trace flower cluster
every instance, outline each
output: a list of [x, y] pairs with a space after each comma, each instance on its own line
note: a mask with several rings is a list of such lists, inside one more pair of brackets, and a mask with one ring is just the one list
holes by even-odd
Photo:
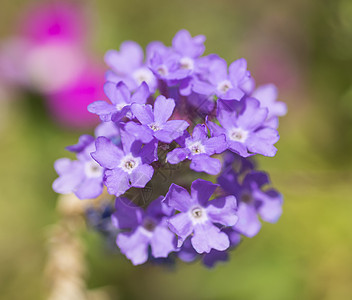
[[[276, 222], [281, 214], [282, 196], [271, 187], [267, 173], [256, 170], [253, 155], [275, 156], [277, 150], [274, 145], [280, 139], [277, 130], [279, 117], [286, 113], [285, 103], [276, 101], [277, 93], [275, 86], [267, 85], [256, 88], [244, 58], [236, 60], [228, 68], [225, 60], [214, 54], [203, 56], [205, 37], [201, 35], [193, 37], [185, 30], [180, 30], [173, 39], [171, 48], [159, 42], [153, 42], [147, 46], [146, 55], [138, 44], [130, 41], [122, 43], [120, 51], [110, 50], [105, 58], [110, 70], [106, 73], [105, 94], [111, 102], [97, 101], [89, 105], [88, 110], [99, 116], [102, 122], [95, 131], [95, 137], [86, 135], [80, 137], [78, 144], [67, 148], [77, 154], [77, 160], [59, 159], [54, 166], [59, 175], [53, 185], [55, 191], [61, 193], [74, 193], [79, 199], [94, 198], [106, 191], [116, 199], [109, 224], [103, 227], [113, 230], [118, 248], [135, 265], [151, 261], [177, 258], [189, 262], [201, 257], [204, 264], [211, 267], [218, 261], [227, 260], [228, 251], [238, 245], [242, 236], [253, 237], [260, 231], [261, 221]], [[101, 214], [97, 213], [94, 222], [101, 225], [96, 219]], [[105, 214], [104, 225], [107, 219]]]

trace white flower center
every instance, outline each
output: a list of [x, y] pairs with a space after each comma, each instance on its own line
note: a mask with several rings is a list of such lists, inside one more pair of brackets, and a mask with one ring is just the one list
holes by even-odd
[[188, 144], [188, 148], [192, 153], [193, 154], [199, 154], [207, 152], [205, 150], [204, 144], [203, 146], [202, 143], [198, 141], [193, 143], [189, 145]]
[[225, 81], [220, 82], [217, 87], [218, 90], [224, 93], [225, 93], [230, 89], [233, 87], [230, 81], [229, 80], [225, 80]]
[[96, 161], [92, 160], [93, 161], [87, 161], [85, 164], [84, 169], [85, 173], [88, 178], [96, 178], [101, 177], [103, 173], [103, 169]]
[[229, 138], [233, 141], [235, 141], [239, 142], [244, 143], [248, 136], [248, 132], [240, 128], [232, 128], [228, 133]]
[[132, 75], [132, 76], [139, 86], [142, 82], [146, 82], [149, 86], [151, 84], [154, 78], [154, 76], [152, 72], [149, 69], [145, 68], [139, 68], [141, 69], [137, 69]]
[[153, 131], [157, 131], [161, 129], [161, 128], [158, 124], [154, 123], [148, 125]]
[[130, 154], [122, 158], [119, 166], [121, 169], [129, 174], [131, 174], [133, 171], [135, 169], [140, 165], [141, 161], [141, 159], [133, 156]]
[[180, 60], [180, 65], [181, 69], [192, 70], [194, 69], [194, 63], [193, 59], [192, 59], [188, 57], [182, 57]]
[[166, 76], [168, 73], [168, 68], [167, 70], [166, 66], [162, 65], [158, 67], [157, 70], [158, 74], [162, 76]]
[[196, 224], [203, 223], [208, 220], [208, 215], [207, 217], [206, 211], [203, 207], [199, 206], [195, 206], [197, 207], [194, 207], [189, 211], [191, 219], [193, 224]]

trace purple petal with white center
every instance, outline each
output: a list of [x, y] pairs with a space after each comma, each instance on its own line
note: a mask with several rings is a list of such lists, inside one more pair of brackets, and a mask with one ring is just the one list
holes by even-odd
[[204, 223], [199, 223], [194, 226], [194, 234], [191, 240], [192, 245], [198, 253], [209, 253], [211, 249], [222, 251], [226, 250], [230, 246], [230, 242], [228, 236], [217, 227], [208, 221]]
[[104, 182], [107, 187], [108, 193], [113, 195], [120, 196], [130, 188], [128, 174], [119, 168], [118, 169], [108, 170], [105, 171], [105, 178]]
[[131, 186], [141, 188], [145, 187], [146, 183], [150, 181], [153, 175], [154, 171], [153, 167], [149, 166], [151, 165], [144, 164], [137, 167], [130, 175]]
[[120, 250], [128, 259], [132, 261], [133, 265], [137, 265], [142, 264], [146, 262], [148, 258], [148, 249], [150, 237], [146, 235], [144, 231], [146, 231], [142, 227], [138, 227], [134, 232], [130, 233], [119, 233], [116, 239], [116, 243]]
[[91, 154], [92, 158], [96, 161], [103, 167], [108, 169], [112, 169], [116, 167], [120, 164], [121, 159], [124, 155], [122, 150], [115, 145], [108, 139], [104, 137], [98, 137], [95, 144], [96, 146], [96, 151], [92, 153]]
[[192, 160], [190, 166], [191, 169], [197, 172], [203, 172], [207, 173], [211, 175], [217, 175], [221, 170], [221, 163], [219, 159], [213, 158], [206, 154], [199, 154], [195, 155], [192, 155], [191, 160]]
[[154, 122], [154, 115], [152, 109], [153, 108], [149, 105], [143, 105], [135, 103], [131, 105], [131, 110], [133, 114], [141, 123], [146, 125], [150, 124]]
[[191, 186], [191, 193], [192, 199], [196, 202], [204, 206], [207, 204], [209, 199], [219, 185], [202, 179], [198, 179], [194, 181], [193, 182]]
[[175, 102], [172, 98], [168, 99], [161, 95], [156, 98], [154, 105], [154, 121], [158, 124], [164, 124], [171, 116], [175, 107]]
[[252, 237], [256, 235], [259, 231], [261, 227], [261, 224], [257, 216], [257, 215], [256, 211], [254, 207], [245, 203], [239, 203], [237, 214], [238, 216], [238, 221], [233, 228], [242, 234], [248, 237]]
[[131, 121], [131, 122], [126, 123], [125, 128], [126, 131], [132, 135], [138, 140], [139, 140], [144, 143], [148, 143], [152, 141], [153, 139], [153, 131], [148, 126], [144, 125], [140, 125], [135, 123], [136, 122]]
[[210, 138], [204, 142], [204, 146], [207, 154], [210, 155], [217, 153], [217, 154], [221, 153], [227, 149], [227, 146], [226, 139], [225, 135], [218, 135], [220, 136]]
[[171, 164], [177, 164], [182, 161], [186, 159], [190, 153], [191, 153], [189, 149], [183, 148], [177, 148], [167, 154], [167, 161]]
[[100, 178], [87, 178], [78, 186], [76, 192], [75, 190], [75, 195], [80, 199], [92, 199], [97, 197], [102, 193], [103, 189], [103, 179], [102, 177]]
[[221, 224], [227, 226], [231, 226], [235, 225], [238, 220], [238, 218], [236, 214], [237, 204], [236, 198], [233, 196], [226, 196], [228, 197], [223, 197], [215, 199], [210, 201], [206, 209], [208, 217], [212, 222]]
[[142, 221], [144, 214], [143, 209], [135, 205], [132, 201], [127, 198], [121, 197], [117, 197], [115, 201], [115, 211], [112, 216], [112, 221], [114, 226], [118, 229], [132, 229], [137, 227]]
[[188, 214], [189, 213], [179, 213], [172, 217], [168, 220], [168, 225], [171, 231], [175, 233], [179, 238], [177, 247], [180, 247], [183, 243], [186, 238], [192, 233], [193, 229], [193, 227], [192, 222]]
[[168, 192], [165, 197], [164, 201], [170, 206], [179, 211], [183, 212], [187, 212], [188, 210], [192, 205], [197, 203], [191, 198], [187, 190], [184, 188], [180, 186], [173, 183], [170, 187]]
[[156, 258], [164, 257], [168, 257], [169, 253], [176, 250], [176, 240], [175, 236], [167, 227], [162, 225], [157, 225], [153, 232], [153, 235], [150, 242], [152, 252], [152, 256]]

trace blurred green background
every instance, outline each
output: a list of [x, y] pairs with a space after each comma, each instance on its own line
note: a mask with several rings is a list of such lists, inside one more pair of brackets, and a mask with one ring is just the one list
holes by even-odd
[[[115, 299], [193, 299], [288, 300], [293, 299], [345, 300], [352, 299], [352, 77], [352, 0], [298, 0], [280, 1], [238, 0], [126, 1], [111, 0], [107, 1], [84, 1], [89, 19], [93, 23], [89, 46], [101, 61], [106, 50], [116, 48], [125, 40], [135, 40], [143, 46], [153, 40], [160, 40], [169, 45], [174, 34], [181, 28], [187, 28], [193, 35], [206, 34], [206, 54], [217, 53], [229, 62], [244, 56], [258, 84], [273, 82], [278, 86], [280, 99], [288, 104], [288, 114], [281, 119], [279, 130], [281, 138], [277, 145], [279, 150], [275, 158], [259, 158], [259, 167], [269, 172], [274, 185], [284, 196], [284, 213], [277, 224], [265, 224], [256, 238], [246, 240], [232, 253], [230, 261], [209, 271], [198, 263], [188, 265], [181, 262], [173, 269], [147, 265], [134, 268], [124, 256], [116, 256], [106, 251], [98, 234], [88, 230], [83, 235], [89, 272], [87, 282], [89, 288], [109, 287]], [[59, 220], [55, 209], [57, 196], [50, 188], [56, 176], [53, 166], [55, 159], [68, 155], [63, 147], [75, 143], [82, 132], [60, 127], [49, 118], [36, 95], [21, 94], [13, 101], [0, 101], [0, 192], [0, 299], [45, 299], [45, 287], [43, 274], [46, 258], [46, 239], [49, 226]], [[0, 40], [11, 35], [21, 13], [32, 1], [6, 0], [1, 3], [0, 20]]]

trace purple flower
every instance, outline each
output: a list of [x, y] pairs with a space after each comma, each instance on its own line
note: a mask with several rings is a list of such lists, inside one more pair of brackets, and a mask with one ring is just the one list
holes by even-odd
[[184, 240], [193, 233], [191, 240], [193, 248], [199, 253], [209, 253], [212, 248], [220, 251], [226, 250], [230, 245], [229, 237], [214, 224], [219, 224], [227, 226], [233, 226], [237, 222], [236, 209], [236, 198], [233, 196], [223, 197], [208, 201], [211, 196], [214, 192], [218, 185], [212, 183], [201, 179], [196, 179], [191, 186], [191, 195], [182, 187], [175, 184], [172, 184], [164, 200], [169, 206], [180, 212], [168, 220], [169, 228], [179, 236], [178, 246], [181, 246]]
[[143, 188], [149, 182], [153, 175], [154, 171], [153, 167], [149, 165], [152, 162], [157, 159], [156, 154], [156, 145], [153, 141], [142, 148], [142, 144], [132, 136], [121, 130], [121, 137], [122, 149], [114, 144], [108, 139], [104, 137], [98, 137], [96, 141], [96, 151], [91, 154], [94, 159], [103, 167], [107, 169], [104, 174], [104, 182], [108, 189], [108, 193], [119, 196], [125, 192], [131, 187]]
[[278, 92], [276, 86], [272, 84], [269, 84], [260, 86], [250, 95], [260, 101], [260, 106], [268, 109], [268, 114], [267, 119], [265, 123], [267, 127], [278, 128], [278, 117], [283, 116], [287, 113], [287, 107], [284, 102], [276, 101], [278, 96]]
[[207, 130], [205, 126], [199, 124], [194, 128], [192, 137], [187, 137], [183, 146], [175, 149], [167, 154], [167, 161], [172, 164], [176, 164], [186, 159], [191, 160], [190, 168], [198, 172], [205, 172], [209, 174], [215, 175], [219, 173], [221, 169], [221, 161], [215, 158], [211, 158], [210, 156], [216, 153], [220, 153], [226, 150], [227, 146], [224, 135], [219, 136], [210, 138], [207, 137]]
[[202, 79], [194, 80], [193, 85], [193, 91], [200, 94], [209, 95], [215, 95], [223, 99], [228, 100], [238, 100], [245, 95], [246, 90], [243, 86], [250, 80], [250, 74], [247, 70], [247, 64], [246, 60], [242, 58], [235, 61], [229, 66], [229, 72], [227, 72], [227, 64], [225, 60], [219, 57], [212, 57], [212, 59], [208, 60], [208, 72], [207, 77]]
[[136, 89], [135, 93], [131, 94], [128, 88], [123, 81], [116, 84], [112, 82], [106, 82], [104, 85], [104, 91], [106, 95], [110, 100], [113, 104], [110, 104], [104, 101], [98, 101], [91, 103], [88, 107], [88, 112], [94, 113], [100, 116], [101, 120], [105, 122], [112, 120], [116, 122], [120, 121], [129, 111], [132, 103], [146, 104], [145, 103], [150, 94], [147, 84], [144, 82]]
[[78, 145], [68, 147], [68, 150], [76, 152], [78, 160], [71, 160], [67, 158], [62, 158], [57, 160], [54, 165], [55, 169], [59, 176], [53, 183], [53, 190], [58, 193], [65, 194], [73, 193], [80, 199], [87, 199], [99, 197], [103, 190], [103, 175], [104, 169], [90, 157], [90, 153], [95, 151], [94, 137], [86, 135], [80, 137]]
[[176, 250], [176, 241], [175, 236], [168, 228], [166, 220], [173, 214], [173, 209], [160, 201], [164, 198], [162, 196], [150, 203], [146, 211], [130, 202], [127, 198], [116, 198], [115, 206], [116, 210], [112, 217], [113, 224], [120, 230], [130, 230], [126, 232], [122, 232], [117, 235], [116, 242], [122, 253], [126, 255], [128, 259], [130, 259], [135, 266], [146, 262], [148, 258], [148, 248], [151, 247], [151, 255], [155, 258], [163, 258], [168, 257], [169, 253]]
[[170, 86], [181, 82], [180, 80], [184, 79], [192, 74], [197, 68], [196, 63], [196, 59], [202, 55], [205, 49], [204, 43], [205, 39], [204, 35], [199, 35], [192, 38], [191, 34], [186, 30], [179, 30], [173, 39], [172, 44], [172, 48], [169, 48], [160, 43], [153, 43], [153, 55], [151, 58], [149, 63], [151, 68], [158, 78], [166, 81]]
[[274, 223], [278, 220], [282, 212], [282, 197], [278, 192], [272, 189], [263, 191], [263, 187], [269, 184], [269, 179], [266, 173], [262, 172], [254, 171], [249, 172], [245, 177], [242, 183], [239, 183], [238, 176], [236, 173], [231, 170], [226, 170], [219, 176], [218, 181], [220, 185], [227, 194], [234, 195], [238, 201], [238, 209], [237, 214], [239, 219], [233, 228], [237, 231], [249, 237], [253, 237], [259, 232], [261, 225], [258, 215], [266, 222]]
[[175, 107], [175, 102], [172, 98], [168, 99], [161, 95], [156, 98], [154, 105], [154, 112], [150, 105], [146, 105], [134, 104], [131, 106], [131, 110], [134, 116], [140, 121], [141, 125], [131, 122], [127, 123], [125, 127], [126, 130], [144, 143], [147, 143], [151, 141], [155, 138], [160, 141], [167, 143], [170, 143], [174, 140], [183, 135], [184, 132], [189, 125], [185, 120], [168, 120], [171, 116]]
[[[217, 117], [222, 127], [212, 122], [207, 123], [211, 131], [213, 136], [218, 136], [224, 134], [228, 145], [228, 149], [244, 157], [247, 157], [254, 154], [261, 154], [265, 156], [274, 156], [277, 150], [273, 145], [279, 140], [279, 136], [277, 130], [263, 126], [268, 113], [266, 108], [260, 108], [260, 104], [259, 101], [253, 98], [247, 98], [240, 102], [236, 101], [226, 101], [218, 100], [218, 106]], [[234, 104], [240, 111], [229, 109], [229, 104]]]
[[[157, 85], [157, 81], [151, 70], [149, 69], [143, 61], [144, 57], [143, 51], [141, 47], [136, 43], [132, 41], [127, 41], [121, 44], [120, 51], [110, 50], [106, 53], [105, 57], [105, 61], [107, 65], [111, 68], [111, 71], [108, 71], [106, 75], [106, 80], [111, 81], [116, 83], [122, 81], [127, 85], [130, 90], [134, 90], [144, 82], [146, 82], [151, 92], [154, 93], [156, 89]], [[148, 58], [148, 52], [147, 54], [147, 60]]]

